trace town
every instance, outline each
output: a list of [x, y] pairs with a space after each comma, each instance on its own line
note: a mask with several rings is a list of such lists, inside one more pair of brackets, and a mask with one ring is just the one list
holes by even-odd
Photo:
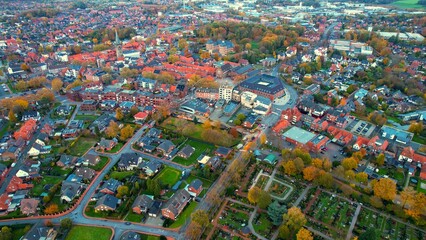
[[330, 1], [261, 0], [185, 1], [2, 1], [0, 31], [0, 239], [40, 240], [45, 239], [129, 240], [158, 239], [292, 239], [303, 240], [320, 239], [373, 240], [426, 239], [426, 30], [426, 0]]

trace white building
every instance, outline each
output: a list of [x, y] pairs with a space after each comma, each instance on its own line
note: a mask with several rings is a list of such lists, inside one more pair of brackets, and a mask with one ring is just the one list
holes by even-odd
[[222, 85], [221, 87], [220, 85], [219, 92], [219, 99], [223, 99], [227, 101], [230, 101], [232, 99], [232, 95], [233, 87], [230, 85]]

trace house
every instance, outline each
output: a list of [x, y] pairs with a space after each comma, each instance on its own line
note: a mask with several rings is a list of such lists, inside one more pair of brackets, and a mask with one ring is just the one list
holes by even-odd
[[136, 153], [123, 153], [120, 158], [119, 162], [118, 163], [118, 167], [121, 171], [122, 170], [130, 171], [137, 167], [142, 161], [142, 157], [141, 157]]
[[8, 185], [6, 189], [6, 192], [9, 193], [13, 193], [19, 190], [22, 190], [31, 189], [35, 186], [32, 184], [28, 184], [24, 183], [24, 181], [20, 178], [16, 176], [13, 176]]
[[61, 192], [61, 201], [64, 202], [70, 203], [73, 199], [79, 196], [83, 188], [83, 186], [81, 183], [77, 182], [62, 181]]
[[189, 202], [191, 199], [190, 195], [187, 191], [183, 189], [178, 189], [174, 194], [164, 206], [161, 210], [163, 216], [172, 220], [175, 220]]
[[252, 128], [256, 122], [259, 118], [257, 115], [253, 115], [251, 114], [247, 116], [242, 125], [243, 127], [248, 128]]
[[20, 239], [23, 240], [55, 240], [58, 233], [53, 227], [41, 227], [36, 224]]
[[17, 141], [20, 138], [24, 139], [26, 141], [30, 140], [35, 130], [37, 125], [36, 120], [33, 119], [29, 119], [23, 124], [19, 130], [14, 133], [14, 137]]
[[224, 147], [218, 147], [214, 153], [217, 157], [218, 156], [222, 158], [225, 158], [229, 157], [229, 156], [232, 151], [232, 149]]
[[211, 157], [207, 163], [205, 165], [211, 166], [210, 167], [210, 168], [213, 172], [214, 171], [222, 166], [221, 165], [222, 162], [219, 156], [213, 156], [215, 157]]
[[154, 202], [153, 198], [154, 197], [143, 194], [144, 195], [139, 195], [135, 200], [132, 206], [132, 211], [135, 213], [139, 214], [143, 213], [147, 213], [147, 212], [153, 204]]
[[202, 192], [203, 188], [203, 182], [198, 179], [194, 179], [186, 188], [186, 189], [191, 196], [196, 197]]
[[36, 121], [39, 121], [41, 118], [39, 112], [32, 110], [30, 111], [26, 111], [22, 114], [21, 121], [26, 121], [32, 119]]
[[141, 121], [141, 122], [145, 121], [148, 116], [148, 113], [144, 112], [139, 112], [133, 116], [136, 122], [137, 121]]
[[62, 116], [66, 116], [70, 114], [72, 109], [72, 106], [70, 105], [62, 105], [58, 107], [55, 112], [56, 112], [57, 115]]
[[117, 140], [116, 139], [110, 140], [103, 138], [102, 138], [98, 145], [98, 150], [105, 151], [110, 151], [116, 146], [117, 142]]
[[115, 179], [111, 178], [109, 179], [103, 183], [101, 187], [99, 188], [99, 192], [112, 195], [115, 194], [119, 186], [123, 185], [122, 184], [121, 182]]
[[177, 154], [177, 156], [187, 159], [194, 153], [195, 149], [195, 148], [189, 145], [187, 145], [181, 149]]
[[79, 110], [82, 111], [96, 111], [96, 110], [98, 106], [98, 105], [97, 101], [93, 100], [84, 100], [82, 104], [81, 105]]
[[161, 144], [156, 148], [157, 150], [163, 153], [163, 155], [168, 156], [168, 155], [175, 147], [175, 146], [171, 141], [167, 140], [163, 140]]
[[160, 212], [163, 202], [158, 200], [155, 200], [152, 205], [148, 210], [148, 215], [151, 217], [157, 217]]
[[151, 160], [152, 161], [144, 162], [138, 167], [143, 170], [147, 176], [153, 176], [161, 169], [162, 165], [161, 163]]
[[95, 211], [115, 211], [117, 206], [119, 203], [119, 199], [114, 196], [107, 194], [101, 197], [100, 197], [95, 206]]
[[31, 166], [23, 165], [19, 167], [19, 169], [15, 175], [20, 178], [24, 178], [29, 179], [34, 178], [39, 176], [38, 171], [39, 173], [39, 167], [35, 166]]
[[79, 130], [77, 129], [73, 129], [67, 128], [63, 130], [62, 131], [61, 136], [66, 139], [72, 138], [76, 138], [78, 136]]
[[96, 175], [96, 171], [90, 168], [86, 167], [80, 167], [82, 168], [78, 168], [75, 170], [75, 174], [77, 177], [81, 177], [84, 180], [92, 180], [95, 175]]
[[36, 156], [44, 154], [46, 154], [50, 153], [51, 150], [51, 146], [45, 146], [44, 143], [38, 140], [33, 144], [33, 145], [29, 151], [28, 150], [28, 155], [31, 156]]
[[29, 216], [29, 215], [33, 215], [37, 213], [37, 209], [38, 205], [40, 202], [40, 200], [33, 198], [29, 198], [31, 199], [22, 199], [20, 205], [20, 209], [22, 214]]
[[101, 160], [99, 155], [94, 155], [89, 153], [84, 156], [83, 157], [83, 165], [86, 166], [96, 166], [100, 161]]
[[426, 156], [416, 153], [413, 148], [409, 147], [405, 147], [398, 158], [399, 161], [414, 162], [422, 164], [423, 165], [421, 166], [426, 165]]
[[77, 157], [72, 156], [70, 155], [62, 154], [60, 158], [56, 163], [57, 166], [65, 168], [70, 168], [74, 167], [74, 166], [77, 161]]

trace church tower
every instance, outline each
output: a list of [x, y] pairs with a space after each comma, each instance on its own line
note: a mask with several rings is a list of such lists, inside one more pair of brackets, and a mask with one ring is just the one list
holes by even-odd
[[120, 40], [118, 34], [117, 30], [115, 30], [115, 39], [114, 43], [116, 51], [117, 58], [119, 58], [123, 56], [122, 49], [122, 45]]

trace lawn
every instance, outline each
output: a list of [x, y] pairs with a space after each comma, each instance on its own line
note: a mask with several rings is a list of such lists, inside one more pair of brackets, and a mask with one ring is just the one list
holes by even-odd
[[179, 179], [181, 175], [181, 172], [178, 170], [174, 168], [167, 166], [154, 178], [158, 180], [162, 183], [162, 184], [170, 186], [170, 187], [174, 185]]
[[114, 146], [110, 151], [106, 151], [104, 152], [111, 153], [116, 153], [123, 147], [124, 143], [120, 142], [118, 142], [116, 146]]
[[72, 240], [76, 239], [83, 240], [109, 240], [111, 237], [112, 233], [111, 229], [107, 228], [103, 228], [90, 226], [73, 226], [72, 228], [65, 239], [66, 240]]
[[143, 215], [141, 214], [137, 214], [132, 212], [132, 211], [131, 209], [124, 219], [124, 221], [127, 221], [139, 223], [142, 221]]
[[4, 122], [3, 127], [0, 131], [0, 138], [4, 136], [4, 134], [8, 131], [10, 124], [10, 122], [6, 120], [2, 120], [6, 122], [5, 123]]
[[74, 118], [74, 120], [78, 120], [91, 121], [93, 122], [94, 121], [98, 118], [99, 118], [99, 116], [93, 115], [76, 115]]
[[177, 156], [173, 159], [173, 161], [183, 165], [188, 166], [196, 163], [197, 158], [203, 153], [204, 153], [208, 154], [212, 152], [214, 148], [215, 147], [211, 144], [206, 143], [190, 139], [184, 143], [181, 148], [186, 147], [184, 146], [189, 145], [195, 148], [194, 153], [187, 159]]
[[187, 219], [189, 219], [191, 214], [194, 210], [198, 203], [193, 201], [194, 202], [190, 202], [189, 204], [178, 217], [174, 223], [169, 226], [169, 228], [176, 228], [180, 227], [185, 223]]
[[103, 169], [104, 167], [108, 162], [109, 161], [108, 157], [102, 156], [100, 156], [100, 161], [97, 165], [89, 167], [96, 171], [99, 171]]
[[117, 171], [113, 171], [110, 175], [110, 177], [115, 179], [121, 181], [126, 178], [131, 176], [134, 175], [135, 172], [133, 171], [125, 171], [121, 172]]
[[426, 139], [416, 134], [412, 137], [414, 138], [412, 139], [413, 141], [421, 144], [426, 145]]
[[272, 225], [271, 221], [269, 220], [267, 215], [266, 213], [259, 214], [261, 215], [257, 217], [253, 223], [254, 230], [259, 234], [265, 237], [268, 237], [272, 235], [271, 233], [272, 229], [271, 227]]
[[141, 238], [141, 240], [158, 240], [161, 238], [158, 236], [148, 235], [140, 234]]
[[400, 1], [393, 2], [392, 5], [402, 8], [418, 9], [422, 9], [424, 8], [423, 6], [418, 4], [418, 0], [398, 0]]
[[39, 183], [33, 182], [34, 186], [31, 191], [32, 195], [35, 196], [40, 196], [44, 191], [44, 189], [43, 189], [46, 184], [54, 185], [61, 182], [64, 179], [60, 177], [48, 176], [44, 176], [40, 181]]
[[89, 149], [95, 145], [98, 141], [97, 139], [84, 137], [81, 137], [72, 143], [69, 149], [69, 154], [76, 156], [81, 156], [85, 154]]

